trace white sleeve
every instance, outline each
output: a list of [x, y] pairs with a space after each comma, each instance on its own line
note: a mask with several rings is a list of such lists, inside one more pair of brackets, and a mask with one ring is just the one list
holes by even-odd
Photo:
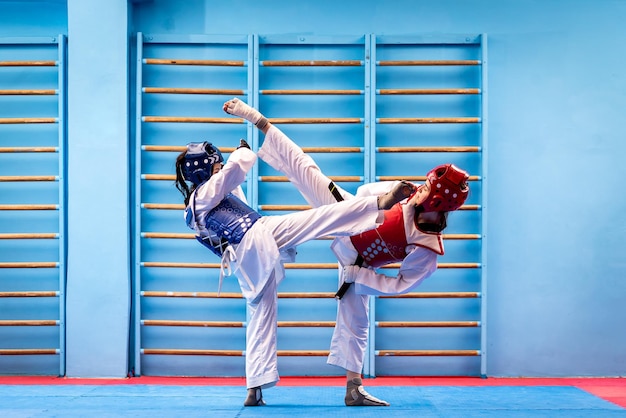
[[210, 179], [198, 187], [196, 193], [195, 206], [196, 214], [203, 210], [209, 210], [218, 205], [224, 198], [227, 194], [232, 192], [241, 185], [245, 179], [248, 171], [250, 170], [256, 161], [257, 157], [255, 153], [244, 147], [233, 151], [223, 168], [217, 173], [212, 175]]
[[[356, 195], [357, 197], [374, 196], [378, 196], [386, 193], [390, 191], [395, 185], [399, 183], [398, 179], [393, 181], [384, 181], [372, 183], [367, 183], [360, 186], [357, 190]], [[417, 187], [420, 184], [413, 184]]]
[[381, 182], [367, 183], [358, 187], [357, 191], [355, 195], [358, 197], [374, 196], [378, 196], [386, 193], [392, 189], [392, 187], [399, 181], [385, 181]]
[[425, 279], [432, 275], [437, 267], [437, 254], [428, 249], [417, 247], [414, 251], [407, 255], [401, 264], [397, 276], [389, 276], [379, 273], [372, 269], [368, 268], [360, 268], [355, 283], [355, 289], [357, 294], [377, 295], [394, 295], [406, 293], [418, 286]]

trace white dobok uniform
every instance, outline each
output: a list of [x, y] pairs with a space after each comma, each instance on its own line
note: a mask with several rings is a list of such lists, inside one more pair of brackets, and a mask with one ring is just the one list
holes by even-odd
[[[279, 216], [262, 216], [248, 229], [239, 243], [227, 246], [222, 259], [222, 267], [236, 275], [243, 294], [247, 302], [250, 318], [247, 325], [246, 338], [246, 371], [247, 387], [273, 387], [279, 379], [276, 354], [277, 310], [277, 286], [285, 276], [283, 263], [294, 261], [296, 246], [307, 241], [329, 235], [353, 235], [376, 227], [383, 220], [383, 211], [378, 211], [377, 198], [371, 197]], [[247, 173], [257, 160], [256, 154], [247, 148], [239, 148], [232, 152], [223, 168], [195, 190], [185, 211], [188, 224], [201, 238], [208, 233], [204, 222], [209, 214], [230, 192], [245, 203], [245, 197], [240, 185], [245, 179]]]
[[[369, 295], [390, 295], [407, 293], [416, 287], [436, 270], [438, 254], [443, 254], [444, 250], [440, 234], [419, 232], [414, 223], [414, 207], [404, 204], [402, 208], [404, 231], [397, 231], [405, 234], [407, 245], [405, 249], [406, 255], [402, 261], [397, 276], [393, 277], [382, 274], [370, 267], [360, 269], [354, 283], [339, 302], [336, 323], [333, 334], [327, 363], [358, 373], [362, 371], [367, 341], [369, 325]], [[273, 125], [267, 133], [258, 155], [275, 169], [284, 173], [313, 207], [327, 204], [337, 200], [329, 190], [330, 179], [324, 175], [310, 156], [306, 154], [281, 131]], [[331, 246], [341, 266], [345, 266], [355, 264], [358, 253], [349, 237], [343, 236], [335, 239]], [[356, 197], [381, 195], [389, 191], [397, 182], [392, 181], [366, 184], [357, 189]], [[347, 202], [355, 197], [337, 186], [340, 194]]]

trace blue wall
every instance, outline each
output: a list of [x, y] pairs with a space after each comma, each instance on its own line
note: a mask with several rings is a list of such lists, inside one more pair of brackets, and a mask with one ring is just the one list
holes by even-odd
[[[80, 197], [72, 194], [72, 173], [79, 170], [75, 161], [85, 156], [97, 167], [116, 167], [115, 184], [126, 174], [124, 148], [129, 138], [116, 138], [115, 144], [99, 142], [124, 133], [129, 122], [120, 117], [125, 76], [119, 53], [126, 52], [121, 39], [134, 32], [166, 34], [358, 34], [487, 33], [489, 41], [489, 123], [488, 270], [487, 375], [492, 376], [626, 376], [626, 279], [624, 210], [626, 199], [619, 193], [626, 170], [620, 159], [626, 149], [623, 111], [626, 107], [623, 42], [626, 37], [626, 3], [620, 0], [520, 1], [511, 2], [450, 0], [446, 1], [398, 0], [394, 2], [321, 0], [308, 2], [269, 0], [259, 3], [248, 1], [136, 1], [128, 4], [131, 26], [127, 29], [125, 1], [92, 1], [88, 9], [80, 0], [12, 2], [0, 1], [0, 36], [68, 35], [69, 75], [70, 218], [68, 232], [95, 216], [106, 233], [98, 240], [80, 233], [69, 235], [69, 268], [76, 256], [90, 257], [91, 248], [104, 248], [102, 253], [119, 255], [130, 247], [127, 226], [119, 225], [120, 205], [128, 201], [124, 188], [105, 192], [110, 204], [103, 203], [102, 212], [78, 211], [80, 203], [96, 192]], [[121, 300], [105, 293], [117, 311], [124, 311], [131, 271], [124, 267], [128, 254], [114, 260], [116, 278], [108, 289], [125, 296]], [[123, 315], [112, 317], [96, 308], [83, 321], [112, 327], [116, 339], [126, 332]], [[101, 75], [96, 96], [73, 79], [72, 69], [85, 78], [92, 69]], [[75, 364], [75, 374], [120, 375], [119, 367], [90, 369]], [[81, 136], [87, 132], [86, 117], [103, 160], [94, 159], [93, 150]], [[91, 59], [93, 51], [112, 59], [99, 61], [99, 69], [72, 61]], [[75, 287], [88, 301], [102, 286], [94, 281], [92, 286]], [[89, 108], [72, 108], [73, 103], [83, 107], [98, 103], [96, 109], [114, 117], [89, 118]], [[117, 357], [111, 362], [122, 365], [126, 354], [109, 347], [104, 351]], [[84, 351], [76, 354], [78, 361], [90, 358]], [[91, 25], [71, 21], [84, 16]], [[92, 13], [108, 13], [97, 21]], [[68, 338], [82, 324], [68, 330]], [[87, 39], [93, 41], [91, 50], [86, 46]], [[76, 268], [87, 268], [84, 260]], [[107, 106], [121, 106], [111, 111]]]

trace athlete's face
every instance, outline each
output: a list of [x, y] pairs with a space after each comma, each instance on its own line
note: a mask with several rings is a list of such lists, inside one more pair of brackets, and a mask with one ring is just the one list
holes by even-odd
[[212, 175], [216, 174], [218, 172], [222, 169], [223, 165], [222, 163], [215, 163], [212, 168]]
[[[445, 228], [445, 213], [437, 211], [421, 212], [421, 210], [418, 214], [416, 210], [416, 215], [414, 219], [415, 226], [421, 231], [439, 232], [443, 228]], [[408, 203], [412, 205], [415, 208], [422, 204], [428, 197], [430, 195], [431, 187], [430, 181], [427, 179], [423, 185], [419, 187], [417, 192], [412, 196]]]
[[429, 195], [431, 190], [430, 181], [427, 179], [423, 185], [419, 186], [415, 194], [411, 198], [407, 203], [413, 206], [418, 206], [424, 202]]
[[432, 211], [430, 212], [422, 212], [418, 214], [417, 219], [417, 223], [430, 223], [437, 224], [441, 222], [441, 219], [443, 215], [443, 212]]

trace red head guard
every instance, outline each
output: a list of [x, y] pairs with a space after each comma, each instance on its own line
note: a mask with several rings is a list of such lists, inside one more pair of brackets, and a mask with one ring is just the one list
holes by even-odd
[[468, 173], [451, 164], [445, 164], [436, 167], [427, 173], [426, 177], [430, 181], [431, 189], [430, 193], [426, 200], [422, 203], [425, 212], [435, 211], [444, 212], [457, 210], [465, 201], [469, 193], [469, 188], [467, 181], [469, 177]]

